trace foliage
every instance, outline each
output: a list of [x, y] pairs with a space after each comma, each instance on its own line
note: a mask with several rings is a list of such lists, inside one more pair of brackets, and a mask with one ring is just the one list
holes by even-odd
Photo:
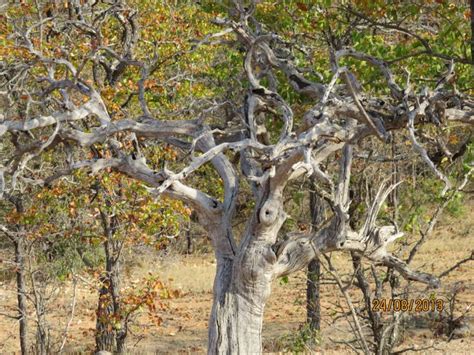
[[319, 332], [311, 329], [308, 324], [304, 324], [296, 331], [288, 334], [278, 339], [276, 343], [276, 349], [271, 349], [274, 350], [295, 353], [305, 353], [310, 352], [316, 347], [321, 344], [322, 338]]

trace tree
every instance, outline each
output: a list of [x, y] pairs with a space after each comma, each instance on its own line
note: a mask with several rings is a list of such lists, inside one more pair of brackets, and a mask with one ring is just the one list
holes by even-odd
[[[156, 248], [165, 248], [168, 240], [165, 236], [177, 234], [178, 218], [164, 218], [163, 215], [180, 212], [184, 206], [168, 201], [153, 201], [147, 193], [135, 181], [114, 173], [105, 174], [93, 184], [95, 194], [89, 199], [89, 210], [94, 208], [96, 222], [100, 219], [99, 236], [99, 243], [104, 252], [104, 266], [99, 278], [99, 293], [97, 309], [96, 330], [96, 351], [108, 351], [120, 353], [125, 352], [127, 336], [129, 332], [129, 324], [139, 307], [145, 306], [149, 309], [152, 320], [159, 323], [161, 319], [155, 314], [156, 302], [152, 298], [157, 296], [158, 290], [166, 291], [162, 282], [153, 277], [143, 280], [144, 285], [133, 292], [123, 292], [122, 267], [123, 269], [123, 253], [133, 245], [150, 245]], [[90, 218], [82, 216], [83, 224], [90, 222]], [[88, 209], [77, 205], [75, 209]], [[93, 232], [96, 228], [88, 228]]]
[[[18, 315], [19, 327], [20, 348], [21, 354], [27, 354], [28, 350], [28, 345], [27, 336], [28, 330], [26, 297], [25, 254], [25, 245], [24, 235], [22, 235], [21, 225], [15, 225], [15, 229], [14, 232], [2, 225], [1, 230], [10, 240], [14, 247], [14, 255], [16, 275]], [[18, 197], [10, 197], [11, 202], [14, 206], [14, 211], [18, 214], [24, 213], [23, 201]]]
[[[404, 234], [391, 225], [380, 226], [375, 222], [384, 201], [396, 185], [381, 184], [358, 230], [349, 225], [351, 200], [349, 194], [354, 150], [365, 150], [364, 142], [373, 142], [372, 150], [390, 143], [396, 131], [405, 131], [412, 147], [436, 176], [445, 183], [444, 194], [453, 184], [430, 158], [419, 130], [423, 127], [449, 125], [452, 121], [472, 125], [474, 118], [472, 92], [463, 88], [472, 60], [454, 54], [449, 56], [392, 17], [382, 23], [342, 3], [327, 6], [328, 12], [320, 11], [325, 2], [309, 7], [303, 3], [277, 4], [286, 17], [279, 22], [272, 21], [274, 3], [234, 1], [228, 13], [219, 4], [181, 5], [193, 13], [190, 18], [203, 26], [198, 14], [214, 23], [205, 36], [198, 30], [191, 34], [182, 13], [175, 13], [173, 5], [154, 4], [142, 6], [163, 6], [173, 20], [171, 28], [192, 38], [187, 42], [174, 38], [182, 49], [162, 55], [169, 50], [166, 39], [150, 38], [149, 23], [142, 23], [141, 33], [136, 12], [125, 2], [84, 4], [70, 0], [64, 5], [14, 8], [9, 15], [8, 39], [12, 50], [1, 62], [1, 85], [8, 104], [0, 124], [4, 155], [0, 193], [7, 194], [33, 183], [48, 185], [80, 168], [95, 174], [102, 170], [119, 172], [147, 184], [150, 193], [180, 200], [193, 208], [212, 240], [217, 263], [213, 305], [209, 323], [209, 353], [254, 353], [262, 351], [261, 333], [265, 303], [270, 294], [272, 280], [304, 268], [314, 258], [335, 251], [347, 251], [391, 268], [405, 278], [437, 287], [440, 280], [427, 273], [410, 269], [406, 263], [388, 252], [386, 247]], [[295, 232], [282, 237], [279, 233], [287, 217], [284, 198], [287, 185], [311, 175], [319, 176], [318, 192], [330, 206], [332, 214], [326, 224], [309, 232]], [[415, 54], [403, 53], [392, 59], [347, 46], [356, 26], [396, 30], [404, 36], [389, 38], [395, 42], [413, 38], [424, 48]], [[412, 79], [411, 73], [400, 68], [399, 61], [421, 55], [432, 60], [448, 60], [447, 72], [439, 78], [439, 70], [428, 74], [437, 79], [431, 86]], [[252, 213], [241, 236], [234, 236], [233, 224], [239, 193], [248, 187], [250, 191]], [[201, 186], [191, 175], [211, 165], [220, 182], [212, 186]], [[175, 163], [153, 163], [153, 151], [158, 147], [170, 149], [180, 157]], [[319, 65], [326, 68], [325, 75], [306, 74], [300, 63], [311, 63], [313, 55], [324, 59]], [[283, 31], [292, 27], [296, 19], [304, 29], [321, 24], [322, 37]], [[323, 23], [342, 13], [349, 22], [346, 29], [325, 28]], [[56, 152], [56, 161], [47, 163], [57, 172], [46, 175], [41, 159], [44, 151]], [[366, 91], [359, 78], [378, 81], [373, 90]], [[187, 91], [182, 88], [197, 79], [192, 70], [200, 70], [200, 82]], [[204, 50], [228, 44], [232, 50]], [[226, 91], [222, 80], [231, 82], [232, 92]], [[100, 156], [88, 153], [99, 147], [104, 152]], [[165, 89], [152, 90], [160, 79]], [[208, 63], [212, 61], [222, 69], [216, 72]], [[196, 69], [193, 61], [203, 60], [203, 65]], [[369, 344], [362, 343], [363, 352], [369, 353]], [[120, 83], [128, 89], [115, 92]], [[369, 49], [384, 47], [376, 42]]]
[[[44, 354], [54, 351], [62, 351], [68, 334], [68, 329], [74, 315], [75, 295], [75, 279], [70, 312], [68, 321], [62, 322], [56, 319], [53, 327], [50, 321], [50, 312], [52, 305], [57, 299], [58, 291], [64, 287], [63, 282], [66, 274], [74, 273], [73, 268], [63, 267], [67, 264], [72, 264], [71, 260], [65, 261], [68, 257], [64, 247], [68, 242], [66, 237], [59, 243], [52, 242], [55, 237], [63, 233], [76, 222], [64, 218], [64, 209], [59, 198], [48, 205], [47, 198], [40, 200], [42, 188], [34, 188], [30, 194], [23, 194], [7, 195], [6, 203], [2, 205], [2, 220], [1, 227], [2, 233], [12, 242], [14, 249], [14, 266], [17, 286], [16, 290], [19, 327], [20, 348], [22, 353], [27, 353], [34, 350], [37, 354]], [[48, 218], [51, 211], [55, 214], [55, 222], [62, 227], [54, 230]], [[27, 328], [35, 330], [35, 340], [33, 346], [29, 346], [30, 342]], [[8, 314], [1, 314], [11, 318]], [[56, 199], [57, 195], [52, 194]]]
[[[307, 321], [312, 331], [319, 331], [320, 329], [321, 318], [320, 303], [320, 285], [321, 267], [319, 259], [315, 258], [308, 264], [307, 277]], [[316, 182], [312, 181], [312, 190], [310, 193], [310, 207], [312, 227], [316, 229], [324, 222], [324, 200], [314, 191]]]

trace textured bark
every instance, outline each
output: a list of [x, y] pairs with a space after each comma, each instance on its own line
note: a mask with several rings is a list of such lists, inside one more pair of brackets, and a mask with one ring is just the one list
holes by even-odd
[[97, 311], [96, 330], [96, 351], [109, 351], [119, 353], [123, 353], [125, 349], [125, 342], [127, 325], [121, 313], [120, 296], [120, 261], [121, 241], [113, 239], [118, 222], [115, 217], [109, 217], [101, 211], [101, 215], [106, 239], [104, 245], [106, 268], [104, 275], [101, 278], [101, 288], [99, 291], [99, 298]]
[[217, 335], [209, 340], [208, 354], [258, 354], [262, 352], [262, 336], [263, 314], [264, 304], [259, 304], [229, 290], [214, 311], [213, 307], [213, 317], [216, 321], [217, 327], [210, 327], [210, 334]]
[[320, 330], [321, 317], [320, 308], [320, 264], [319, 259], [313, 259], [308, 266], [307, 277], [307, 322], [311, 330]]
[[[271, 270], [267, 268], [266, 272], [260, 269], [262, 260], [255, 259], [254, 267], [245, 266], [240, 268], [237, 260], [235, 264], [231, 259], [221, 258], [217, 265], [217, 270], [214, 288], [214, 300], [209, 325], [209, 333], [208, 354], [257, 354], [262, 352], [262, 330], [264, 309], [266, 301], [270, 293], [272, 277]], [[258, 248], [252, 248], [253, 253], [259, 253]]]
[[222, 343], [228, 340], [230, 335], [226, 334], [232, 330], [228, 320], [232, 317], [236, 315], [231, 308], [230, 302], [226, 299], [226, 295], [230, 293], [230, 282], [232, 278], [233, 261], [232, 258], [217, 257], [217, 261], [216, 274], [214, 282], [213, 303], [209, 321], [208, 334], [208, 354], [216, 354], [222, 351], [223, 346]]
[[[308, 265], [307, 276], [307, 322], [311, 330], [320, 330], [321, 315], [320, 310], [320, 263], [318, 258], [314, 258]], [[318, 196], [315, 191], [315, 183], [314, 179], [311, 183], [310, 202], [310, 207], [312, 226], [314, 229], [323, 222], [324, 216], [323, 217], [324, 209], [323, 205], [324, 203], [323, 199]]]
[[[220, 241], [220, 245], [215, 245], [216, 249], [217, 267], [214, 288], [214, 300], [209, 325], [209, 331], [208, 354], [257, 354], [262, 352], [262, 331], [264, 308], [271, 291], [271, 285], [274, 275], [274, 265], [276, 258], [271, 246], [284, 219], [278, 210], [267, 210], [269, 199], [264, 199], [259, 210], [248, 223], [244, 238], [238, 251], [234, 254], [230, 243], [226, 243], [227, 238], [222, 238], [226, 233], [230, 233], [230, 227], [214, 226], [213, 241]], [[270, 226], [256, 216], [269, 215], [275, 214], [275, 223]], [[221, 235], [216, 235], [216, 231]]]
[[20, 344], [21, 354], [24, 355], [28, 353], [27, 330], [27, 319], [26, 296], [24, 265], [24, 249], [23, 242], [22, 238], [18, 238], [14, 241], [15, 257], [15, 262], [17, 266], [16, 276], [17, 290], [17, 299], [19, 315], [19, 328]]
[[232, 267], [232, 262], [228, 260], [223, 262], [217, 275], [216, 282], [221, 287], [220, 292], [215, 295], [209, 326], [209, 335], [208, 354], [249, 354], [262, 352], [262, 336], [263, 312], [266, 299], [265, 295], [270, 288], [270, 282], [266, 284], [259, 283], [255, 285], [251, 285], [246, 282], [233, 282], [229, 284], [230, 274]]
[[[97, 311], [96, 332], [96, 351], [105, 350], [103, 351], [119, 352], [123, 352], [124, 348], [124, 337], [118, 336], [115, 324], [114, 324], [116, 317], [119, 313], [118, 292], [119, 282], [119, 262], [113, 260], [106, 251], [106, 272], [101, 279], [102, 286], [99, 292], [99, 298]], [[104, 249], [109, 249], [106, 245]]]

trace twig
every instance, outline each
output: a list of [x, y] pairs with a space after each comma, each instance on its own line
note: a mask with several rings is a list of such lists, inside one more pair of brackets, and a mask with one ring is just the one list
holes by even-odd
[[410, 347], [400, 350], [392, 352], [392, 355], [396, 355], [404, 353], [408, 351], [416, 351], [414, 352], [422, 351], [430, 349], [435, 349], [434, 344], [433, 342], [431, 345], [419, 348], [414, 345]]
[[441, 278], [447, 276], [448, 274], [456, 269], [463, 264], [469, 261], [473, 261], [474, 259], [474, 249], [471, 253], [471, 255], [459, 261], [454, 265], [440, 274], [439, 274], [438, 278]]
[[387, 132], [383, 132], [376, 126], [371, 117], [370, 117], [361, 103], [353, 87], [350, 79], [346, 71], [344, 71], [343, 76], [350, 93], [354, 101], [362, 116], [366, 122], [372, 129], [376, 135], [382, 142], [386, 142], [388, 137]]
[[469, 178], [474, 171], [474, 167], [465, 175], [463, 180], [459, 186], [450, 193], [438, 207], [435, 212], [432, 216], [429, 222], [427, 227], [424, 232], [421, 232], [421, 238], [417, 241], [415, 245], [412, 249], [406, 261], [407, 265], [411, 262], [421, 246], [429, 235], [431, 234], [438, 221], [441, 214], [449, 203], [456, 195], [456, 193], [462, 190], [466, 185], [469, 180]]

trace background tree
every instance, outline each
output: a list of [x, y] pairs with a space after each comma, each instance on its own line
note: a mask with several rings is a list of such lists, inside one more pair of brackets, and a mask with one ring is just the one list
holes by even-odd
[[[321, 317], [320, 288], [321, 268], [319, 259], [315, 258], [308, 264], [307, 279], [307, 319], [309, 326], [312, 331], [320, 331]], [[324, 200], [315, 192], [315, 182], [312, 180], [310, 195], [310, 200], [311, 222], [313, 228], [318, 228], [324, 221]]]

